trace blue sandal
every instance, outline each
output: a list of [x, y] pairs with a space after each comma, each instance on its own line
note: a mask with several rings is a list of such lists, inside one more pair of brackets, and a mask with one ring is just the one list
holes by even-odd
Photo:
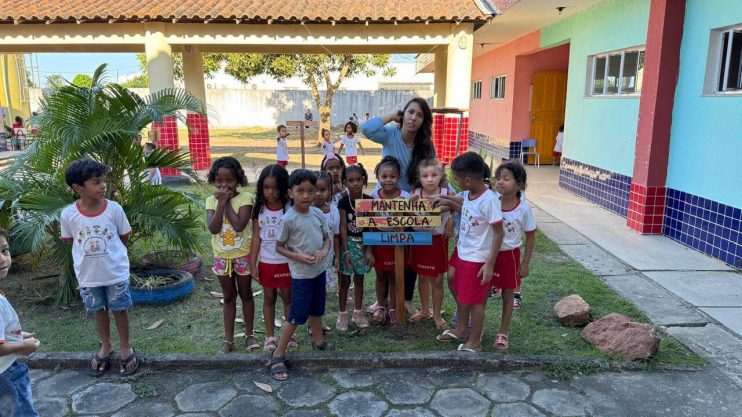
[[[288, 379], [288, 372], [286, 364], [285, 355], [278, 356], [274, 356], [273, 353], [275, 351], [271, 351], [268, 366], [271, 373], [272, 378], [277, 381], [284, 381]], [[286, 375], [283, 379], [277, 376], [281, 373], [285, 373]]]

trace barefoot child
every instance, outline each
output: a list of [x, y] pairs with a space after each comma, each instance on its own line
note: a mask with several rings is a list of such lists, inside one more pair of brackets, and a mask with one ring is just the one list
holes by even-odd
[[[394, 273], [395, 269], [395, 246], [368, 246], [366, 250], [368, 258], [373, 259], [373, 264], [376, 271], [376, 284], [377, 308], [373, 317], [376, 322], [383, 322], [386, 318], [392, 324], [396, 324], [396, 298]], [[409, 193], [398, 188], [401, 171], [401, 166], [398, 159], [392, 156], [386, 156], [376, 166], [375, 173], [381, 187], [372, 191], [371, 195], [372, 199], [409, 199]], [[386, 291], [389, 293], [390, 305], [386, 304]], [[393, 214], [377, 213], [376, 216], [383, 217]], [[379, 228], [379, 230], [393, 230], [393, 228]], [[388, 318], [384, 313], [388, 310]]]
[[129, 289], [129, 262], [126, 242], [132, 230], [122, 207], [116, 202], [106, 199], [106, 186], [105, 177], [108, 167], [90, 159], [81, 159], [72, 162], [65, 172], [65, 181], [80, 198], [75, 203], [64, 208], [60, 217], [61, 239], [72, 243], [72, 256], [80, 293], [86, 312], [95, 312], [97, 329], [100, 340], [100, 348], [91, 361], [87, 371], [93, 376], [100, 376], [108, 371], [113, 351], [110, 338], [110, 322], [109, 311], [113, 314], [120, 341], [120, 376], [133, 375], [139, 368], [139, 361], [129, 342], [129, 320], [127, 310], [133, 305]]
[[327, 172], [332, 179], [332, 189], [331, 191], [332, 195], [330, 204], [337, 207], [339, 201], [345, 190], [341, 178], [342, 171], [345, 167], [345, 163], [342, 158], [338, 154], [333, 152], [324, 157], [321, 162], [321, 170]]
[[[502, 214], [499, 201], [493, 192], [486, 187], [484, 180], [486, 165], [481, 156], [473, 152], [467, 152], [456, 157], [451, 166], [457, 186], [464, 191], [459, 239], [457, 246], [457, 256], [450, 261], [456, 269], [455, 283], [459, 317], [458, 326], [452, 331], [446, 330], [436, 338], [440, 341], [461, 341], [458, 347], [458, 351], [480, 351], [484, 317], [484, 304], [488, 295], [497, 257], [503, 238]], [[469, 318], [471, 318], [472, 328], [468, 329]]]
[[288, 163], [289, 156], [287, 139], [289, 135], [287, 127], [283, 125], [279, 125], [277, 128], [277, 132], [279, 136], [277, 138], [276, 161], [277, 164], [286, 167]]
[[360, 328], [369, 328], [369, 323], [363, 311], [363, 282], [364, 276], [369, 270], [369, 266], [373, 264], [366, 257], [366, 251], [362, 242], [362, 230], [356, 227], [355, 219], [357, 215], [355, 209], [356, 199], [371, 199], [371, 196], [364, 194], [362, 189], [367, 185], [368, 176], [362, 164], [356, 164], [345, 168], [342, 175], [343, 183], [348, 191], [341, 199], [338, 205], [340, 213], [341, 254], [340, 259], [342, 272], [339, 284], [339, 300], [338, 329], [343, 326], [347, 331], [347, 311], [348, 295], [352, 275], [354, 286], [354, 310], [351, 320]]
[[328, 256], [326, 260], [327, 263], [326, 284], [327, 289], [334, 289], [337, 284], [337, 269], [336, 265], [339, 259], [340, 235], [339, 229], [340, 219], [338, 208], [330, 204], [332, 184], [331, 176], [323, 171], [318, 171], [316, 175], [317, 181], [315, 199], [312, 205], [321, 210], [325, 217], [331, 236], [331, 244]]
[[[17, 314], [3, 293], [0, 291], [0, 415], [38, 417], [38, 413], [34, 410], [31, 386], [27, 365], [16, 361], [19, 356], [29, 355], [39, 349], [40, 343], [32, 333], [22, 332]], [[0, 228], [0, 280], [5, 278], [11, 265], [11, 255], [6, 231]]]
[[299, 325], [303, 325], [309, 320], [312, 337], [311, 347], [318, 350], [331, 350], [332, 346], [323, 339], [322, 317], [325, 310], [326, 285], [325, 281], [326, 265], [324, 259], [328, 253], [331, 238], [323, 212], [312, 206], [316, 191], [316, 177], [312, 172], [304, 169], [297, 169], [289, 176], [289, 196], [294, 204], [282, 218], [276, 245], [277, 252], [289, 259], [289, 265], [292, 277], [292, 299], [288, 320], [282, 327], [282, 335], [277, 348], [270, 354], [269, 367], [273, 378], [277, 380], [286, 380], [288, 376], [285, 360], [285, 355], [289, 339]]
[[[284, 313], [284, 317], [288, 317], [291, 303], [291, 276], [288, 264], [288, 259], [276, 252], [275, 248], [280, 222], [288, 207], [288, 173], [282, 166], [276, 164], [267, 166], [261, 171], [256, 187], [256, 198], [252, 213], [252, 239], [250, 260], [252, 277], [263, 286], [264, 291], [263, 304], [263, 315], [266, 331], [266, 336], [263, 347], [264, 351], [268, 352], [274, 350], [277, 346], [275, 335], [276, 302], [279, 295], [281, 297]], [[293, 335], [287, 346], [292, 349], [298, 347], [298, 343]]]
[[236, 315], [236, 301], [238, 294], [241, 299], [246, 338], [245, 343], [248, 351], [261, 347], [253, 333], [254, 305], [251, 285], [250, 264], [250, 237], [246, 229], [251, 216], [254, 198], [253, 194], [238, 191], [238, 186], [247, 187], [247, 178], [239, 162], [234, 157], [223, 157], [214, 161], [207, 177], [208, 183], [214, 185], [216, 189], [206, 200], [207, 226], [212, 236], [211, 243], [214, 254], [214, 265], [212, 269], [217, 276], [224, 296], [223, 309], [223, 317], [225, 333], [225, 339], [220, 347], [224, 354], [235, 351], [234, 326]]
[[[410, 320], [415, 322], [432, 317], [429, 302], [432, 288], [432, 314], [437, 330], [447, 330], [446, 322], [441, 318], [441, 311], [443, 299], [443, 274], [447, 271], [448, 257], [448, 240], [453, 232], [454, 220], [451, 215], [448, 207], [441, 207], [441, 225], [434, 227], [425, 227], [415, 228], [415, 231], [432, 232], [433, 244], [429, 246], [412, 246], [410, 250], [410, 265], [419, 276], [419, 291], [422, 309], [418, 313], [411, 316]], [[411, 198], [421, 198], [433, 200], [440, 197], [449, 195], [448, 189], [441, 186], [443, 175], [442, 165], [434, 158], [422, 160], [418, 166], [418, 181], [421, 187], [413, 190]]]
[[[519, 307], [521, 299], [520, 292], [520, 285], [521, 279], [529, 275], [529, 266], [535, 243], [536, 221], [531, 209], [521, 198], [521, 193], [526, 189], [526, 172], [523, 166], [517, 161], [507, 161], [498, 166], [495, 172], [495, 179], [496, 189], [500, 196], [504, 221], [503, 223], [505, 235], [502, 246], [497, 258], [495, 276], [492, 281], [493, 287], [502, 289], [503, 307], [502, 321], [496, 340], [496, 348], [504, 350], [508, 344], [508, 328], [511, 311], [505, 311], [505, 304], [508, 299], [512, 299], [513, 308]], [[525, 234], [525, 250], [521, 262], [520, 249], [523, 234]]]
[[347, 122], [344, 127], [345, 137], [341, 138], [341, 145], [337, 153], [341, 153], [344, 147], [346, 152], [346, 158], [348, 165], [353, 165], [357, 163], [357, 147], [364, 155], [364, 151], [359, 138], [356, 134], [358, 128], [356, 123], [351, 122]]

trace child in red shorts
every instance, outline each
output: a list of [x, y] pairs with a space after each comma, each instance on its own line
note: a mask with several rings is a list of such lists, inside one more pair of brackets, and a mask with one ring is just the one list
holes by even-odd
[[[432, 232], [432, 245], [418, 246], [412, 246], [410, 250], [410, 267], [418, 274], [421, 309], [418, 313], [411, 315], [410, 320], [414, 322], [430, 318], [431, 312], [429, 301], [432, 293], [432, 317], [438, 330], [444, 330], [448, 328], [446, 323], [441, 316], [441, 312], [443, 297], [443, 274], [447, 271], [448, 247], [448, 241], [453, 231], [454, 221], [448, 207], [441, 207], [441, 222], [439, 226], [417, 227], [415, 231]], [[436, 158], [423, 159], [418, 165], [418, 181], [421, 187], [413, 190], [411, 198], [418, 198], [433, 199], [443, 196], [449, 195], [449, 189], [442, 187], [443, 169]]]
[[[279, 226], [281, 219], [288, 208], [289, 201], [288, 194], [288, 173], [280, 164], [266, 166], [261, 172], [256, 185], [256, 199], [252, 214], [252, 222], [251, 270], [253, 278], [262, 285], [264, 290], [263, 311], [266, 332], [266, 336], [263, 346], [264, 351], [268, 352], [276, 349], [275, 327], [276, 305], [277, 297], [281, 296], [284, 312], [284, 317], [288, 317], [291, 304], [291, 277], [287, 258], [277, 253], [276, 248]], [[292, 349], [298, 347], [298, 342], [293, 334], [287, 346]]]
[[[458, 346], [459, 351], [477, 352], [481, 350], [481, 341], [484, 322], [484, 304], [489, 292], [498, 253], [504, 236], [500, 203], [494, 192], [488, 189], [483, 180], [487, 167], [481, 156], [473, 152], [466, 152], [453, 159], [451, 166], [457, 185], [464, 191], [463, 202], [461, 206], [461, 223], [456, 257], [453, 261], [456, 272], [455, 285], [459, 316], [458, 326], [452, 331], [446, 330], [436, 338], [440, 341], [466, 341]], [[472, 324], [471, 330], [467, 331], [470, 317]], [[440, 199], [441, 202], [453, 200]]]
[[[388, 310], [388, 319], [391, 324], [396, 324], [396, 312], [394, 308], [396, 302], [395, 281], [394, 277], [395, 265], [395, 251], [394, 246], [368, 246], [366, 250], [368, 259], [373, 261], [376, 272], [376, 293], [379, 306], [373, 317], [374, 321], [380, 322], [385, 320], [384, 311]], [[398, 188], [401, 170], [401, 166], [399, 160], [392, 156], [386, 156], [376, 165], [375, 172], [381, 188], [373, 190], [371, 194], [373, 199], [406, 199], [410, 197], [409, 193]], [[385, 306], [387, 284], [389, 288], [390, 306]], [[375, 213], [376, 217], [385, 217], [388, 213]], [[393, 230], [393, 228], [379, 228], [379, 230]]]

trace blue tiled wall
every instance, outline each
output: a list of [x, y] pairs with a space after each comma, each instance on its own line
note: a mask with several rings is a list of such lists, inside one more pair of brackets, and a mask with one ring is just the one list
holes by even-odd
[[563, 188], [624, 217], [627, 216], [631, 177], [623, 175], [577, 161], [562, 158], [560, 169], [559, 184]]
[[695, 249], [721, 260], [738, 269], [742, 268], [742, 210], [694, 195], [667, 187], [667, 194], [664, 224], [664, 233], [669, 237]]

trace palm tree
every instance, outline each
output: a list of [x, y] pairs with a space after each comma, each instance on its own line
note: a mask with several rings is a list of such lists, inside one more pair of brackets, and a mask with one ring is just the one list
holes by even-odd
[[140, 240], [157, 239], [169, 247], [189, 252], [199, 246], [199, 232], [203, 227], [200, 215], [202, 210], [192, 210], [192, 204], [200, 204], [194, 196], [162, 186], [153, 186], [146, 179], [146, 167], [175, 168], [197, 180], [195, 172], [191, 169], [188, 154], [158, 149], [145, 159], [142, 148], [132, 141], [151, 122], [162, 122], [164, 116], [174, 116], [184, 121], [184, 111], [204, 114], [203, 103], [184, 89], [166, 89], [141, 97], [118, 84], [105, 82], [105, 63], [95, 70], [91, 87], [81, 87], [70, 84], [44, 93], [39, 114], [35, 119], [41, 133], [33, 144], [7, 169], [0, 174], [0, 204], [10, 222], [11, 240], [15, 252], [35, 254], [34, 259], [49, 260], [62, 269], [56, 303], [67, 303], [76, 297], [76, 282], [69, 245], [60, 240], [60, 215], [63, 208], [75, 200], [72, 190], [65, 184], [64, 171], [71, 161], [85, 157], [91, 158], [109, 166], [107, 198], [118, 202], [124, 208], [133, 230], [128, 246]]

